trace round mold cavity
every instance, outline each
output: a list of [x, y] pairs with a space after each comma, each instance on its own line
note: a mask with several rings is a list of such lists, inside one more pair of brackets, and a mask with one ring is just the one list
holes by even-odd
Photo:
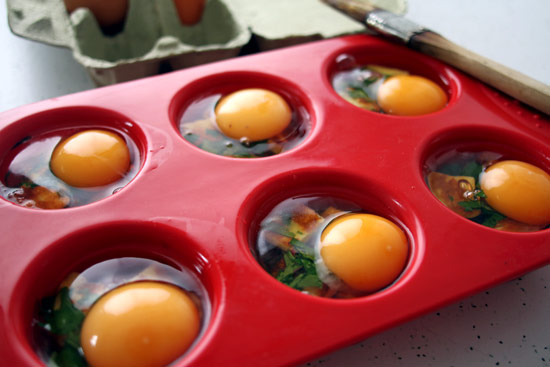
[[[354, 106], [369, 113], [374, 112], [388, 117], [403, 118], [424, 116], [439, 113], [455, 103], [460, 94], [460, 85], [456, 76], [444, 65], [425, 56], [404, 48], [389, 44], [376, 44], [365, 46], [357, 46], [340, 49], [328, 58], [324, 66], [326, 84], [336, 98], [346, 101], [350, 105]], [[375, 100], [378, 88], [383, 80], [370, 72], [364, 72], [359, 75], [357, 69], [368, 65], [374, 65], [386, 68], [397, 69], [405, 71], [412, 75], [420, 76], [428, 79], [436, 84], [443, 90], [447, 97], [447, 104], [439, 110], [425, 114], [413, 116], [387, 114], [381, 111]], [[346, 80], [366, 79], [354, 86], [355, 96], [359, 97], [367, 95], [375, 101], [364, 103], [360, 101], [353, 103], [348, 101], [335, 90], [334, 82], [336, 77]]]
[[[240, 221], [237, 230], [239, 241], [248, 251], [250, 261], [255, 263], [267, 278], [285, 291], [296, 292], [292, 287], [276, 280], [265, 266], [265, 262], [259, 259], [260, 245], [258, 240], [261, 230], [266, 228], [266, 218], [273, 212], [292, 201], [299, 204], [303, 204], [322, 216], [326, 216], [311, 234], [298, 241], [309, 243], [310, 239], [319, 236], [324, 228], [335, 218], [343, 214], [324, 212], [331, 205], [342, 211], [357, 212], [376, 215], [391, 221], [404, 232], [408, 245], [407, 256], [400, 274], [391, 282], [373, 292], [352, 292], [353, 298], [361, 298], [384, 294], [400, 286], [410, 277], [420, 260], [422, 249], [423, 236], [415, 214], [399, 201], [392, 197], [384, 188], [360, 176], [344, 171], [321, 168], [311, 168], [286, 173], [276, 176], [260, 185], [248, 196], [239, 212]], [[337, 279], [328, 272], [326, 279], [337, 285], [342, 285], [341, 281]], [[339, 301], [345, 293], [341, 293], [335, 297], [320, 297], [314, 299], [326, 299], [333, 298]], [[316, 265], [317, 271], [327, 272], [327, 267], [320, 267]], [[295, 233], [297, 240], [299, 231], [290, 234], [279, 232], [288, 237]], [[319, 263], [319, 253], [314, 254], [315, 260]], [[311, 215], [312, 211], [301, 212], [306, 216]], [[295, 250], [301, 243], [292, 243]]]
[[[178, 133], [186, 142], [203, 151], [222, 156], [236, 158], [256, 158], [272, 156], [292, 150], [302, 144], [310, 134], [314, 126], [314, 120], [312, 104], [308, 97], [302, 92], [300, 87], [289, 81], [273, 75], [253, 72], [235, 71], [209, 76], [192, 82], [177, 93], [171, 103], [169, 112], [172, 123]], [[275, 93], [284, 99], [291, 111], [291, 122], [283, 132], [271, 138], [254, 142], [249, 141], [245, 138], [239, 139], [230, 138], [223, 134], [216, 124], [214, 109], [221, 98], [237, 91], [251, 88], [264, 89]]]
[[[31, 115], [14, 122], [2, 129], [0, 136], [0, 173], [2, 178], [0, 182], [1, 196], [6, 200], [24, 207], [54, 209], [79, 206], [91, 203], [107, 197], [120, 190], [136, 177], [144, 162], [146, 149], [146, 139], [142, 130], [131, 119], [114, 111], [90, 106], [77, 106], [50, 110]], [[90, 187], [74, 187], [57, 177], [50, 168], [50, 158], [54, 149], [61, 140], [86, 130], [100, 130], [115, 134], [128, 147], [130, 162], [127, 172], [119, 179], [105, 185]]]
[[[219, 297], [221, 282], [217, 277], [216, 266], [209, 261], [207, 256], [201, 252], [200, 247], [179, 230], [163, 224], [148, 222], [122, 222], [98, 225], [83, 229], [61, 239], [45, 249], [29, 264], [18, 281], [11, 298], [9, 309], [14, 345], [20, 345], [38, 361], [42, 357], [36, 342], [38, 329], [33, 326], [39, 302], [55, 294], [61, 284], [74, 273], [91, 274], [90, 269], [94, 267], [93, 276], [76, 278], [72, 283], [97, 284], [99, 278], [108, 283], [98, 293], [104, 294], [110, 290], [127, 283], [149, 280], [171, 283], [180, 288], [184, 288], [194, 300], [200, 300], [201, 325], [199, 334], [193, 343], [177, 361], [183, 360], [197, 348], [212, 322]], [[71, 300], [75, 306], [86, 308], [93, 304], [97, 295], [88, 299], [85, 285], [79, 292], [71, 293]], [[120, 274], [125, 272], [137, 274], [128, 281]], [[109, 277], [108, 272], [117, 266], [118, 276]], [[143, 266], [147, 262], [154, 262], [149, 266]]]
[[[502, 129], [476, 126], [463, 126], [459, 128], [448, 129], [429, 139], [423, 150], [421, 157], [419, 171], [428, 189], [434, 194], [434, 198], [449, 209], [453, 214], [462, 218], [468, 217], [473, 222], [488, 228], [493, 228], [511, 232], [531, 232], [545, 229], [549, 225], [530, 225], [511, 220], [504, 215], [491, 208], [487, 209], [484, 204], [488, 205], [479, 187], [479, 175], [489, 166], [500, 161], [509, 160], [521, 161], [537, 167], [548, 173], [550, 172], [550, 146], [527, 136]], [[468, 179], [462, 177], [471, 177], [475, 180]], [[456, 204], [459, 202], [466, 202], [466, 204]], [[437, 196], [433, 190], [438, 190]], [[442, 173], [447, 176], [438, 175]], [[429, 178], [429, 174], [434, 175]], [[492, 213], [491, 209], [497, 213]]]

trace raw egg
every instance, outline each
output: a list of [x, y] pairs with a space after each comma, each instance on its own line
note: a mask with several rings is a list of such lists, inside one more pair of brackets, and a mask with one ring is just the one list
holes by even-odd
[[64, 0], [65, 5], [69, 14], [78, 8], [88, 8], [93, 13], [101, 27], [108, 27], [116, 25], [124, 21], [128, 8], [128, 0], [112, 0], [108, 1], [86, 0]]
[[184, 355], [200, 336], [202, 326], [208, 322], [210, 311], [207, 293], [193, 273], [184, 268], [179, 269], [148, 259], [127, 257], [112, 259], [97, 263], [81, 272], [73, 272], [66, 277], [55, 294], [44, 297], [37, 303], [32, 323], [34, 348], [47, 366], [71, 367], [78, 366], [167, 366]]
[[187, 25], [193, 25], [199, 22], [202, 16], [204, 9], [206, 0], [174, 0], [174, 4], [178, 13], [179, 18], [182, 24]]
[[292, 118], [292, 111], [285, 99], [278, 94], [268, 90], [256, 88], [238, 90], [222, 98], [218, 103], [215, 110], [216, 123], [220, 130], [228, 137], [239, 140], [244, 139], [252, 142], [265, 140], [274, 137], [283, 132], [290, 123]]
[[359, 291], [374, 292], [392, 283], [401, 273], [407, 260], [408, 252], [407, 238], [402, 230], [392, 222], [376, 215], [360, 213], [344, 215], [333, 220], [324, 230], [321, 235], [320, 252], [323, 261], [327, 268], [345, 283], [352, 288]]
[[447, 95], [438, 85], [430, 80], [420, 76], [412, 75], [395, 75], [385, 80], [378, 90], [377, 101], [382, 110], [389, 114], [408, 116], [427, 114], [437, 111], [444, 107], [447, 103]]
[[101, 130], [86, 130], [73, 135], [59, 143], [53, 151], [50, 164], [52, 172], [59, 178], [68, 184], [77, 187], [89, 187], [100, 186], [112, 183], [123, 177], [128, 171], [130, 164], [130, 152], [123, 138], [112, 132]]
[[86, 360], [93, 366], [166, 366], [184, 353], [197, 337], [200, 327], [200, 318], [198, 309], [186, 292], [173, 285], [159, 282], [145, 281], [124, 285], [111, 291], [98, 300], [92, 307], [84, 321], [81, 332], [81, 344]]
[[534, 225], [550, 225], [550, 174], [535, 166], [521, 161], [505, 160], [492, 165], [483, 172], [480, 177], [480, 185], [490, 206], [510, 218], [523, 223]]

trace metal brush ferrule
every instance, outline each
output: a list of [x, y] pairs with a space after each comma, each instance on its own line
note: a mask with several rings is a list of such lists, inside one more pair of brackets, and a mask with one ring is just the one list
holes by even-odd
[[428, 31], [428, 29], [391, 12], [383, 10], [376, 10], [369, 13], [364, 21], [370, 29], [371, 28], [384, 35], [400, 41], [406, 44], [408, 43], [414, 35]]

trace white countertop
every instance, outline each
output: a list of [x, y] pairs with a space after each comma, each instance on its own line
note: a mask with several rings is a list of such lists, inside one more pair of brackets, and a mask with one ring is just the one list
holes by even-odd
[[[368, 366], [372, 367], [387, 366], [550, 366], [550, 265], [512, 281], [501, 285], [363, 341], [310, 362], [307, 366]], [[495, 0], [473, 1], [409, 0], [408, 18], [437, 31], [458, 44], [550, 85], [550, 2], [545, 0]], [[0, 59], [0, 70], [2, 85], [0, 92], [0, 111], [53, 97], [93, 88], [93, 84], [81, 66], [72, 59], [71, 51], [26, 40], [11, 34], [7, 24], [6, 5], [0, 7], [0, 40], [4, 50]]]

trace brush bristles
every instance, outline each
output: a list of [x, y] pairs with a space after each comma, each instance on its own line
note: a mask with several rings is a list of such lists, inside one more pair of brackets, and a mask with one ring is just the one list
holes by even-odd
[[364, 22], [368, 13], [377, 9], [377, 8], [365, 1], [351, 0], [322, 0], [322, 1], [335, 8], [350, 16], [359, 21]]

